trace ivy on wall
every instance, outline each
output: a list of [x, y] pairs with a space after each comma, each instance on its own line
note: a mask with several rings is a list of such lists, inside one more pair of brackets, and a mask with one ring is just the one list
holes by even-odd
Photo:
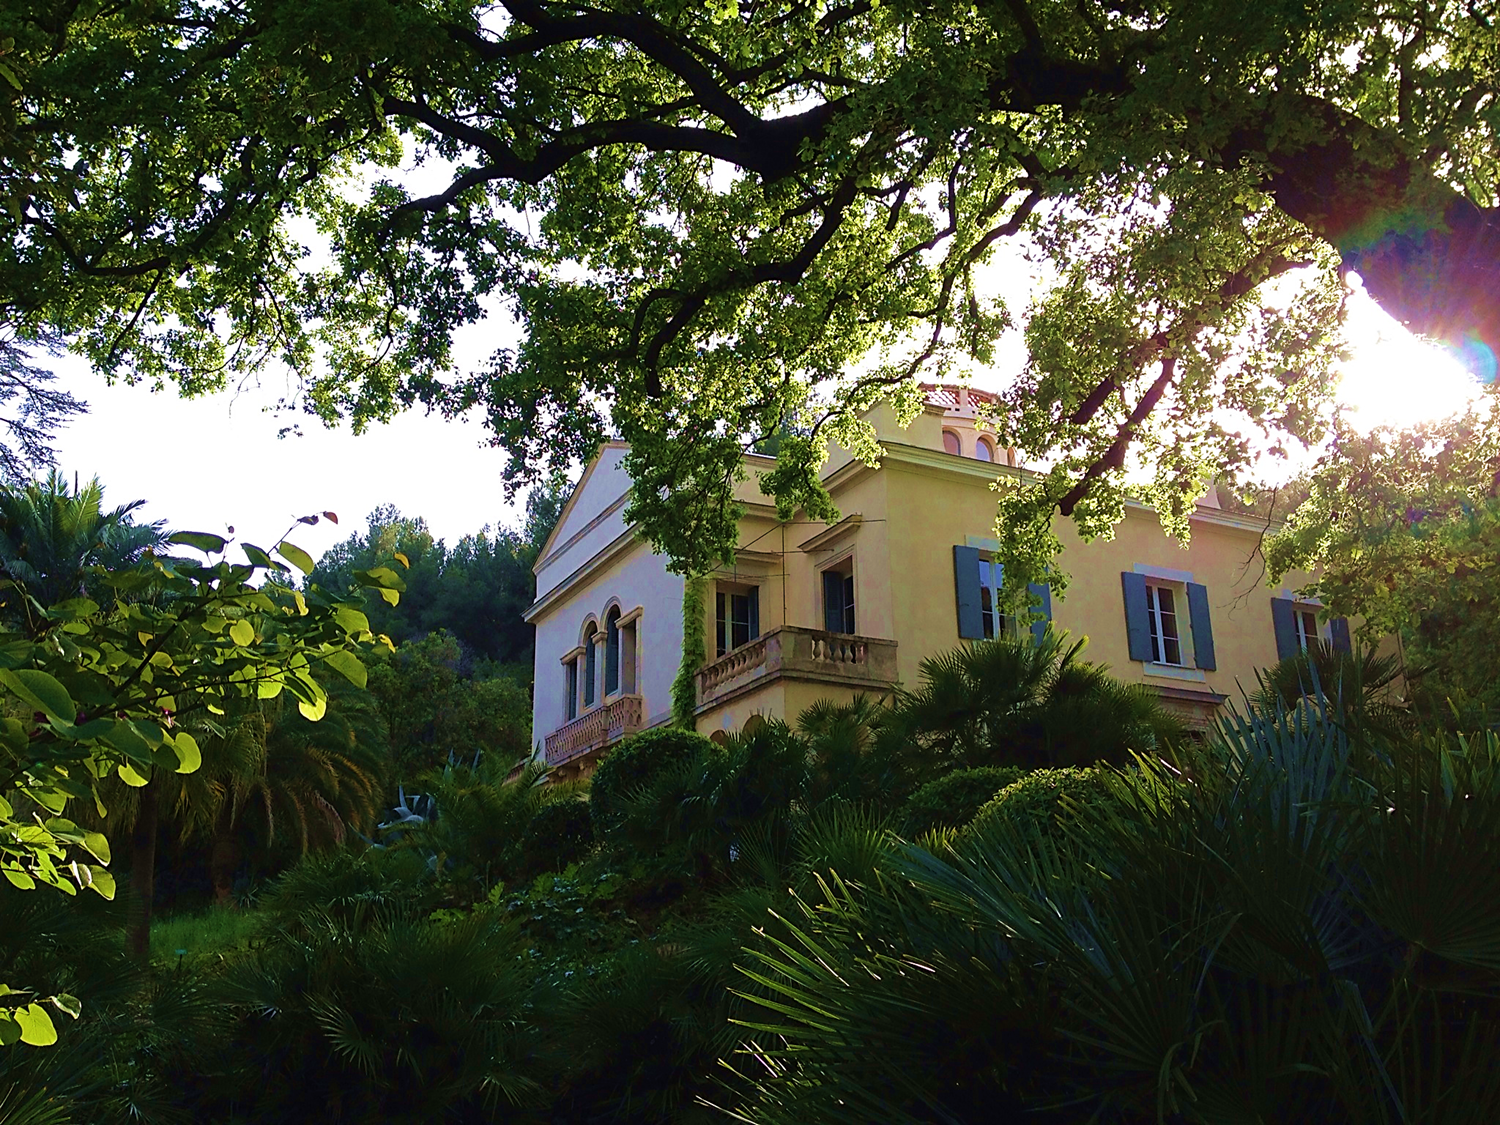
[[707, 660], [704, 615], [705, 580], [702, 575], [686, 578], [683, 597], [683, 641], [680, 667], [672, 685], [672, 717], [674, 726], [688, 730], [695, 730], [696, 692], [696, 673]]

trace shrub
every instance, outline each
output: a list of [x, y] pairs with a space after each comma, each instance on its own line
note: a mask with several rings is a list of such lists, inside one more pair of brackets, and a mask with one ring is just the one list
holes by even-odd
[[1092, 768], [1060, 768], [1029, 771], [997, 794], [974, 815], [968, 834], [985, 832], [1002, 821], [1027, 834], [1053, 835], [1068, 820], [1067, 805], [1101, 807], [1114, 800], [1099, 770]]
[[673, 728], [657, 728], [636, 734], [626, 739], [603, 759], [592, 777], [590, 788], [590, 806], [595, 833], [602, 839], [617, 825], [624, 797], [651, 783], [668, 767], [693, 757], [714, 754], [718, 749], [710, 740], [698, 734]]
[[908, 799], [902, 811], [904, 832], [913, 838], [936, 828], [958, 828], [967, 824], [1003, 790], [1024, 776], [1027, 771], [1023, 768], [1001, 766], [956, 770], [925, 784]]
[[584, 800], [568, 799], [545, 804], [527, 823], [520, 840], [520, 865], [522, 878], [530, 879], [546, 871], [560, 871], [582, 858], [592, 847], [595, 839], [589, 804]]

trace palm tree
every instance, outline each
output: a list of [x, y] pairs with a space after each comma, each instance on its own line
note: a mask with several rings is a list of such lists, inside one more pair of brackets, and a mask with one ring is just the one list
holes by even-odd
[[[137, 525], [131, 515], [146, 502], [140, 499], [106, 511], [103, 506], [103, 487], [96, 476], [83, 486], [71, 488], [62, 473], [52, 469], [46, 477], [17, 488], [0, 486], [0, 570], [37, 604], [47, 606], [96, 591], [99, 585], [90, 581], [94, 567], [116, 570], [137, 562], [146, 550], [163, 545], [167, 536], [163, 521]], [[34, 622], [24, 598], [7, 606], [13, 617], [30, 628]]]
[[1003, 640], [977, 642], [922, 661], [918, 689], [897, 694], [881, 739], [896, 742], [891, 756], [913, 758], [920, 776], [930, 776], [933, 768], [1015, 765], [1031, 768], [1084, 765], [1099, 761], [1123, 762], [1131, 751], [1148, 751], [1179, 736], [1181, 728], [1148, 689], [1115, 679], [1105, 667], [1080, 660], [1086, 641], [1069, 642], [1049, 630], [1040, 642]]
[[129, 831], [132, 851], [132, 885], [136, 901], [127, 941], [135, 956], [148, 956], [158, 831], [162, 822], [175, 826], [181, 841], [207, 841], [210, 846], [210, 869], [218, 902], [229, 900], [233, 874], [242, 853], [245, 828], [265, 851], [285, 842], [300, 854], [337, 845], [350, 830], [368, 833], [380, 810], [389, 772], [389, 744], [375, 708], [366, 694], [348, 685], [329, 684], [329, 708], [321, 721], [312, 723], [280, 698], [255, 702], [230, 721], [196, 731], [202, 748], [202, 766], [189, 775], [156, 771], [147, 786], [130, 789], [115, 781], [105, 782], [110, 819], [100, 829], [118, 838]]
[[1285, 659], [1259, 673], [1259, 686], [1252, 701], [1258, 711], [1292, 710], [1305, 700], [1318, 702], [1359, 736], [1374, 735], [1397, 737], [1410, 723], [1410, 717], [1396, 698], [1396, 686], [1403, 674], [1399, 657], [1379, 654], [1376, 649], [1363, 647], [1350, 651], [1339, 649], [1320, 639], [1314, 646]]

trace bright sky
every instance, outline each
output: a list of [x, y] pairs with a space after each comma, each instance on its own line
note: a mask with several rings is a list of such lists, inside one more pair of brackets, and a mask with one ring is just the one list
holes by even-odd
[[[393, 503], [406, 515], [424, 517], [434, 534], [450, 543], [485, 526], [519, 523], [520, 512], [506, 505], [500, 479], [505, 454], [484, 445], [485, 431], [480, 420], [451, 421], [412, 412], [355, 438], [347, 429], [328, 431], [314, 419], [266, 413], [280, 387], [189, 400], [139, 387], [110, 386], [71, 357], [56, 365], [64, 384], [92, 408], [64, 431], [58, 445], [60, 468], [83, 476], [100, 475], [110, 504], [144, 497], [146, 519], [164, 519], [175, 529], [222, 532], [232, 524], [241, 538], [270, 547], [298, 515], [331, 510], [340, 516], [339, 526], [298, 527], [291, 539], [315, 556], [365, 525], [365, 518], [378, 504]], [[1444, 351], [1411, 336], [1362, 293], [1355, 294], [1350, 312], [1351, 360], [1346, 364], [1341, 398], [1354, 408], [1361, 429], [1381, 424], [1404, 425], [1451, 414], [1480, 392], [1478, 382]], [[1024, 362], [1024, 350], [1007, 346], [998, 351], [1002, 364]], [[303, 435], [278, 438], [278, 430], [292, 420], [302, 423]]]

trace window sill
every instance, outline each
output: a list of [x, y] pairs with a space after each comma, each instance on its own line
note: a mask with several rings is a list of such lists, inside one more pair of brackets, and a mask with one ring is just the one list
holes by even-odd
[[1151, 662], [1144, 662], [1144, 674], [1149, 677], [1204, 683], [1208, 680], [1205, 673], [1202, 669]]

